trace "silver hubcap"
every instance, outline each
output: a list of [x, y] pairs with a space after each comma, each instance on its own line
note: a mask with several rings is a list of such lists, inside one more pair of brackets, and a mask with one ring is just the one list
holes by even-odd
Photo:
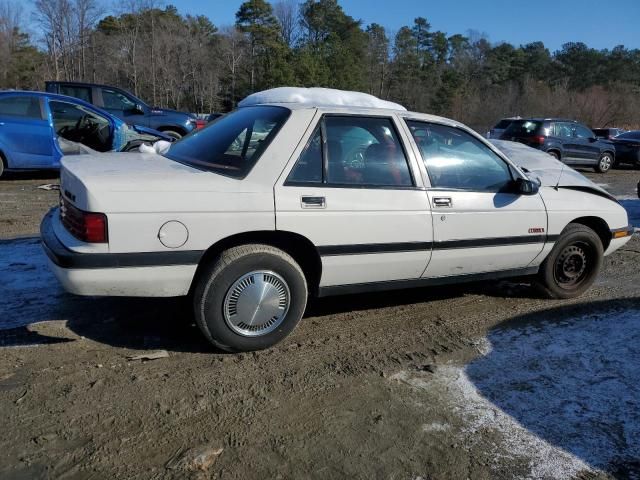
[[611, 157], [607, 155], [606, 155], [602, 157], [600, 161], [600, 166], [602, 170], [608, 170], [611, 166]]
[[253, 271], [244, 275], [234, 282], [227, 292], [224, 301], [224, 318], [230, 328], [240, 335], [253, 337], [268, 334], [277, 328], [284, 320], [290, 306], [290, 292], [286, 281], [279, 275], [272, 271]]

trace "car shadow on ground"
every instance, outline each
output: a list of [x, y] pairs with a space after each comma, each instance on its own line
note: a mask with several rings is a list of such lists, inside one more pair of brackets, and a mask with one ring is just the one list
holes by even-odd
[[488, 336], [490, 347], [488, 353], [466, 366], [465, 372], [480, 394], [531, 432], [596, 468], [604, 469], [616, 478], [640, 478], [640, 330], [640, 298], [594, 302], [539, 311], [514, 318], [491, 331]]
[[8, 171], [4, 173], [0, 179], [0, 182], [4, 181], [17, 180], [35, 180], [39, 179], [46, 180], [58, 180], [60, 175], [58, 170], [40, 170], [38, 171]]
[[[187, 298], [169, 298], [81, 297], [66, 293], [50, 271], [38, 237], [11, 240], [0, 240], [0, 276], [4, 281], [4, 300], [0, 305], [0, 347], [21, 346], [73, 341], [80, 336], [109, 345], [133, 349], [160, 349], [189, 352], [209, 352], [214, 351], [194, 324], [191, 304]], [[498, 282], [489, 285], [485, 284], [466, 284], [310, 299], [304, 318], [316, 318], [340, 313], [384, 308], [442, 300], [473, 294], [482, 294], [506, 297], [513, 296], [525, 296], [526, 289], [514, 289], [514, 283]], [[55, 337], [38, 333], [37, 323], [64, 320], [71, 337]]]

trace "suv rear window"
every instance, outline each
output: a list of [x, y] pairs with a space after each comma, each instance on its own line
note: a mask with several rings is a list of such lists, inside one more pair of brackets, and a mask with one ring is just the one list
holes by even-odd
[[543, 121], [523, 120], [514, 120], [504, 132], [504, 136], [511, 136], [515, 137], [524, 136], [529, 136], [536, 135], [543, 125]]
[[198, 168], [236, 178], [244, 178], [250, 171], [266, 148], [290, 115], [291, 111], [283, 107], [269, 106], [254, 106], [241, 108], [217, 120], [201, 130], [196, 131], [172, 145], [165, 156], [173, 160]]
[[492, 128], [497, 129], [506, 129], [513, 121], [514, 120], [504, 119], [502, 120], [501, 120]]

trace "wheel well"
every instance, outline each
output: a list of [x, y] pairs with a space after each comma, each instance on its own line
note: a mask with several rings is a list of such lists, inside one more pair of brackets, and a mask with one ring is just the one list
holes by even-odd
[[547, 150], [547, 153], [553, 152], [557, 153], [559, 158], [563, 157], [559, 149], [557, 148], [551, 148]]
[[176, 126], [161, 126], [163, 127], [158, 127], [158, 131], [164, 132], [169, 130], [178, 133], [183, 136], [187, 134], [186, 130], [180, 127]]
[[611, 241], [611, 231], [609, 225], [602, 219], [598, 217], [581, 217], [573, 220], [571, 223], [576, 223], [584, 225], [590, 228], [595, 231], [600, 238], [602, 242], [603, 248], [605, 251], [608, 248]]
[[611, 155], [614, 160], [615, 158], [615, 152], [610, 150], [606, 150], [602, 152], [602, 154], [606, 154], [607, 153]]
[[316, 295], [321, 277], [322, 267], [320, 256], [317, 249], [310, 240], [303, 236], [292, 232], [280, 231], [256, 231], [237, 234], [218, 241], [206, 250], [199, 262], [191, 287], [193, 289], [202, 270], [225, 250], [240, 245], [252, 243], [257, 243], [271, 245], [284, 251], [293, 257], [305, 274], [310, 294]]

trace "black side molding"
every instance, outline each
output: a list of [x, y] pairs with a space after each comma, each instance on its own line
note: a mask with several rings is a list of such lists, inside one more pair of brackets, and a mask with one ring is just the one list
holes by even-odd
[[52, 224], [54, 216], [58, 212], [57, 208], [52, 210], [44, 217], [40, 227], [42, 245], [45, 252], [54, 264], [62, 268], [79, 269], [119, 268], [128, 267], [146, 267], [188, 265], [197, 265], [204, 252], [202, 251], [184, 251], [117, 253], [82, 253], [74, 252], [65, 247], [55, 235]]
[[539, 269], [538, 267], [526, 267], [528, 268], [505, 270], [501, 271], [433, 278], [421, 278], [417, 279], [353, 284], [323, 287], [319, 288], [318, 296], [320, 297], [351, 294], [369, 292], [376, 292], [392, 290], [463, 283], [473, 282], [506, 278], [529, 276], [537, 274]]

